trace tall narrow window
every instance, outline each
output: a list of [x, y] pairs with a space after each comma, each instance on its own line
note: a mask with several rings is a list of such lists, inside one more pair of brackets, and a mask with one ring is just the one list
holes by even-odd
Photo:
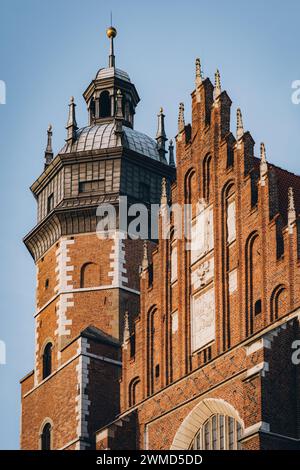
[[49, 195], [47, 201], [47, 215], [54, 207], [54, 197], [53, 193]]
[[43, 356], [43, 379], [44, 379], [50, 375], [52, 371], [52, 343], [50, 342], [45, 346]]
[[283, 257], [284, 253], [284, 241], [282, 229], [282, 224], [280, 220], [277, 220], [276, 223], [276, 256], [277, 260], [281, 259]]
[[91, 120], [95, 118], [95, 101], [93, 97], [90, 102], [90, 116]]
[[41, 438], [41, 450], [51, 450], [51, 425], [48, 421], [44, 426], [42, 431]]
[[137, 401], [138, 389], [139, 383], [140, 385], [140, 381], [139, 377], [136, 377], [130, 382], [129, 387], [129, 405], [130, 407], [135, 405]]
[[210, 199], [210, 193], [211, 173], [211, 156], [207, 155], [203, 161], [203, 197], [207, 203]]
[[99, 117], [102, 118], [108, 117], [111, 115], [110, 110], [110, 96], [108, 91], [103, 91], [100, 96], [99, 103]]

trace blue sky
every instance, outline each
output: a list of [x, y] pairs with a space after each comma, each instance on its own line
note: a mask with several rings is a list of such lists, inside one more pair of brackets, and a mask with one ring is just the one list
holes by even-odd
[[207, 2], [203, 0], [134, 1], [70, 0], [0, 0], [0, 79], [7, 83], [7, 104], [0, 106], [0, 152], [1, 228], [0, 232], [1, 264], [0, 278], [1, 292], [0, 340], [5, 341], [7, 349], [7, 364], [0, 367], [0, 449], [18, 448], [20, 403], [19, 379], [33, 368], [34, 346], [34, 325], [35, 271], [33, 261], [22, 243], [22, 237], [36, 224], [35, 202], [28, 188], [42, 170], [47, 125], [53, 123], [55, 152], [63, 146], [69, 97], [74, 94], [77, 105], [77, 120], [80, 127], [87, 123], [87, 115], [82, 93], [99, 68], [107, 65], [108, 47], [105, 31], [112, 10], [118, 33], [115, 45], [117, 66], [127, 71], [139, 91], [141, 101], [137, 109], [135, 128], [155, 136], [156, 116], [160, 106], [164, 107], [168, 137], [174, 136], [176, 132], [178, 102], [185, 101], [187, 123], [190, 115], [190, 94], [194, 85], [194, 60], [200, 55], [205, 76], [213, 78], [216, 67], [220, 69], [222, 86], [229, 94], [233, 102], [232, 111], [234, 130], [236, 108], [241, 106], [245, 126], [252, 134], [257, 144], [265, 142], [269, 161], [300, 174], [300, 105], [291, 104], [292, 81], [300, 80], [299, 39], [300, 1], [254, 0], [250, 2], [233, 0]]

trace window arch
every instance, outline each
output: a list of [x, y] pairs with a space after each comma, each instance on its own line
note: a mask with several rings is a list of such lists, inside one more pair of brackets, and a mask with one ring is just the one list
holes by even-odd
[[158, 340], [156, 332], [156, 327], [157, 319], [158, 315], [156, 306], [150, 307], [147, 317], [147, 376], [148, 394], [152, 394], [154, 392], [155, 384], [155, 373], [156, 357], [158, 352], [155, 348], [156, 344]]
[[111, 114], [110, 107], [111, 109], [110, 100], [110, 95], [108, 91], [106, 90], [102, 92], [99, 99], [99, 117], [102, 118], [109, 117]]
[[192, 195], [194, 192], [196, 188], [195, 189], [196, 181], [196, 173], [193, 167], [187, 171], [187, 172], [185, 176], [185, 192], [184, 190], [185, 198], [185, 203], [190, 204], [192, 203]]
[[90, 116], [91, 120], [95, 118], [95, 101], [93, 97], [92, 96], [90, 103]]
[[255, 310], [255, 305], [260, 298], [261, 291], [260, 284], [254, 281], [260, 278], [260, 268], [261, 264], [260, 253], [260, 240], [259, 236], [257, 232], [253, 232], [247, 239], [245, 252], [246, 280], [245, 300], [246, 308], [246, 335], [252, 334], [254, 330]]
[[230, 180], [225, 186], [223, 190], [223, 212], [226, 216], [226, 225], [225, 230], [227, 243], [229, 244], [236, 239], [236, 209], [235, 196], [234, 183]]
[[211, 155], [209, 154], [204, 158], [203, 163], [203, 196], [204, 200], [208, 203], [210, 199], [210, 194], [211, 174]]
[[135, 405], [137, 401], [137, 390], [139, 383], [140, 385], [140, 381], [139, 377], [136, 377], [130, 382], [129, 387], [129, 405], [130, 407]]
[[48, 421], [44, 424], [40, 437], [40, 444], [41, 450], [51, 450], [52, 444], [52, 426], [50, 422]]
[[197, 202], [196, 186], [197, 182], [196, 173], [193, 167], [187, 171], [185, 176], [184, 189], [184, 201], [187, 206], [186, 207], [185, 216], [184, 214], [185, 234], [186, 238], [189, 242], [191, 240], [192, 230], [192, 221], [196, 214], [196, 200]]
[[100, 271], [99, 266], [95, 263], [91, 262], [87, 262], [81, 267], [80, 276], [80, 288], [86, 288], [98, 286], [100, 283]]
[[286, 290], [284, 286], [282, 285], [278, 285], [273, 291], [271, 296], [270, 305], [271, 321], [278, 319], [281, 313], [285, 313], [285, 300]]
[[45, 347], [44, 349], [43, 356], [43, 379], [44, 379], [49, 376], [52, 372], [52, 343], [50, 342], [48, 342]]
[[175, 235], [174, 229], [173, 227], [171, 231], [170, 242], [170, 261], [171, 279], [171, 283], [174, 283], [178, 278], [178, 270], [177, 255], [178, 257], [177, 250], [177, 241], [174, 235]]

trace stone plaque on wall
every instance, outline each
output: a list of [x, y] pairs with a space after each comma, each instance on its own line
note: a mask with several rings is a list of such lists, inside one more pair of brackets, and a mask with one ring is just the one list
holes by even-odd
[[171, 253], [171, 281], [172, 283], [176, 281], [178, 276], [177, 271], [177, 248], [176, 246], [172, 246]]
[[213, 207], [209, 207], [201, 210], [192, 223], [191, 236], [191, 262], [193, 263], [196, 261], [208, 252], [213, 249], [214, 245], [213, 228]]
[[233, 200], [228, 203], [227, 210], [227, 232], [228, 236], [227, 240], [229, 244], [230, 243], [233, 242], [236, 238], [236, 228], [235, 201]]
[[192, 296], [191, 309], [191, 322], [192, 332], [191, 336], [192, 342], [192, 352], [201, 348], [215, 339], [215, 299], [214, 286], [207, 291], [203, 293]]

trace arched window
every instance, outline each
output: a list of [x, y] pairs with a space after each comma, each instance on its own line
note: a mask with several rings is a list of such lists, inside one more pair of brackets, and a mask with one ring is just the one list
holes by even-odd
[[174, 234], [174, 230], [173, 228], [171, 232], [170, 249], [170, 258], [171, 264], [170, 262], [171, 274], [171, 283], [174, 283], [178, 278], [177, 254], [177, 241], [175, 238]]
[[80, 287], [83, 288], [95, 287], [99, 286], [100, 282], [100, 271], [99, 267], [96, 263], [88, 262], [83, 265], [81, 269], [80, 276]]
[[93, 119], [95, 118], [95, 101], [93, 97], [90, 102], [90, 118]]
[[203, 197], [207, 203], [209, 202], [210, 198], [210, 193], [211, 173], [211, 157], [212, 156], [208, 155], [204, 158], [203, 163]]
[[158, 315], [157, 310], [154, 305], [148, 312], [147, 325], [147, 362], [148, 390], [148, 394], [154, 393], [155, 389], [155, 366], [157, 361], [159, 357], [158, 344], [159, 339], [157, 335], [158, 319]]
[[279, 285], [273, 290], [270, 303], [271, 321], [273, 321], [277, 319], [286, 312], [287, 308], [287, 303], [286, 290], [284, 286], [283, 285]]
[[50, 342], [48, 342], [45, 347], [44, 349], [43, 356], [43, 379], [44, 379], [50, 375], [52, 371], [52, 343]]
[[51, 450], [51, 432], [52, 428], [50, 423], [48, 421], [43, 427], [42, 432], [40, 437], [41, 439], [41, 450]]
[[261, 287], [260, 282], [256, 282], [261, 278], [261, 252], [260, 239], [257, 232], [253, 232], [247, 239], [245, 252], [246, 280], [245, 300], [246, 308], [246, 334], [248, 335], [253, 333], [255, 328], [255, 315], [258, 315], [261, 311], [262, 307], [261, 302]]
[[232, 417], [230, 416], [219, 414], [214, 414], [204, 423], [193, 439], [189, 449], [196, 450], [237, 450], [241, 449], [240, 439], [242, 438], [242, 427], [240, 423]]
[[108, 91], [103, 91], [100, 96], [99, 101], [99, 117], [102, 118], [108, 117], [111, 115], [110, 108], [111, 108], [110, 101], [110, 96]]
[[137, 401], [137, 388], [140, 383], [140, 381], [139, 377], [135, 377], [130, 383], [129, 388], [129, 405], [130, 407], [135, 405]]

